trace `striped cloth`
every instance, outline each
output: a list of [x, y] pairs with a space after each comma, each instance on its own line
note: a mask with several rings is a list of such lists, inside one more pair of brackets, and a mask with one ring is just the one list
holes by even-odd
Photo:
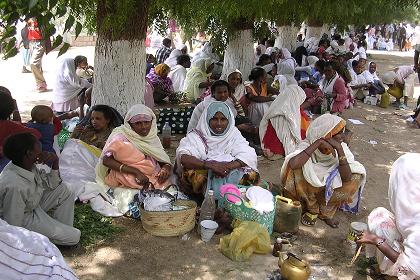
[[27, 230], [23, 228], [10, 225], [6, 222], [0, 219], [0, 263], [1, 279], [9, 279], [42, 280], [46, 279], [61, 280], [71, 280], [78, 279], [74, 272], [69, 268], [57, 247], [50, 242], [48, 238], [40, 234]]

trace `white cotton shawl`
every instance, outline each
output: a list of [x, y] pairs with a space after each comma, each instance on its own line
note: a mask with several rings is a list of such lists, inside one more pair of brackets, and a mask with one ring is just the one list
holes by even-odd
[[172, 69], [168, 75], [168, 77], [171, 79], [174, 91], [175, 92], [180, 92], [182, 91], [184, 87], [184, 83], [187, 73], [187, 71], [185, 67], [181, 65], [176, 65], [170, 68]]
[[[217, 101], [214, 97], [210, 96], [206, 96], [203, 101], [198, 104], [194, 109], [188, 125], [187, 131], [189, 132], [194, 129], [196, 129], [201, 116], [210, 103]], [[237, 113], [237, 112], [233, 103], [230, 98], [224, 102], [229, 106], [229, 107], [232, 112], [234, 117], [236, 117]]]
[[403, 261], [419, 278], [420, 274], [420, 167], [420, 153], [409, 153], [402, 156], [393, 164], [389, 182], [389, 188], [388, 195], [391, 209], [395, 216], [397, 228], [404, 239], [403, 245], [405, 251], [398, 257], [403, 259]]
[[263, 139], [266, 133], [269, 121], [270, 121], [275, 131], [278, 138], [281, 142], [285, 150], [285, 154], [287, 155], [293, 152], [301, 141], [301, 124], [300, 105], [305, 101], [306, 95], [304, 91], [297, 85], [290, 85], [273, 101], [269, 108], [265, 113], [261, 121], [259, 128], [259, 132], [261, 143], [263, 143]]
[[[314, 187], [326, 187], [327, 179], [332, 171], [338, 167], [339, 163], [338, 158], [332, 154], [326, 155], [317, 150], [316, 150], [308, 161], [303, 165], [302, 169], [305, 180]], [[284, 181], [289, 160], [300, 153], [320, 138], [324, 137], [340, 123], [343, 119], [337, 116], [329, 114], [324, 114], [313, 121], [308, 128], [306, 135], [306, 139], [299, 144], [294, 152], [285, 157], [285, 161], [281, 169], [281, 181]], [[360, 188], [360, 193], [362, 193], [366, 180], [366, 171], [363, 165], [354, 159], [354, 157], [347, 145], [343, 141], [342, 146], [352, 173], [361, 174], [362, 178], [359, 188]], [[343, 186], [339, 172], [334, 178], [332, 182], [332, 190]], [[358, 205], [358, 193], [357, 191], [350, 206], [352, 208]]]
[[177, 65], [177, 58], [182, 55], [182, 54], [181, 50], [177, 49], [173, 49], [175, 50], [172, 50], [169, 56], [164, 62], [166, 64], [171, 68]]
[[336, 81], [339, 77], [340, 76], [336, 73], [334, 77], [333, 77], [329, 80], [324, 76], [320, 82], [321, 89], [324, 94], [331, 96], [332, 92], [333, 92], [333, 88]]
[[66, 58], [59, 60], [57, 69], [56, 70], [56, 79], [52, 101], [54, 103], [63, 103], [73, 99], [77, 96], [80, 91], [84, 88], [88, 88], [93, 85], [86, 80], [81, 78], [76, 75], [76, 70], [74, 60], [73, 58]]
[[241, 72], [237, 69], [236, 69], [232, 71], [229, 71], [225, 79], [228, 83], [229, 76], [234, 73], [239, 73], [241, 77], [242, 81], [235, 89], [235, 91], [233, 94], [236, 100], [239, 101], [245, 94], [246, 96], [246, 90], [245, 85], [243, 81], [243, 77]]
[[182, 171], [182, 166], [180, 161], [183, 154], [193, 156], [201, 160], [231, 161], [236, 159], [240, 160], [253, 170], [257, 170], [257, 156], [254, 149], [250, 147], [248, 143], [235, 126], [233, 114], [229, 108], [230, 117], [228, 118], [230, 121], [225, 134], [221, 136], [213, 135], [210, 131], [209, 125], [207, 119], [207, 106], [200, 117], [200, 118], [196, 129], [188, 133], [180, 142], [179, 146], [176, 151], [177, 171], [179, 175]]
[[277, 72], [279, 75], [283, 75], [286, 79], [287, 81], [287, 85], [297, 85], [297, 82], [295, 78], [294, 79], [295, 71], [295, 63], [293, 59], [291, 58], [283, 60], [281, 62], [277, 64]]

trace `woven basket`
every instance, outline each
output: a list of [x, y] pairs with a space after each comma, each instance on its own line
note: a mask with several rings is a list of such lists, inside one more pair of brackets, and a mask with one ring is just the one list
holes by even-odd
[[140, 209], [142, 225], [145, 230], [149, 233], [155, 236], [168, 237], [175, 236], [179, 236], [184, 234], [190, 231], [194, 228], [195, 224], [196, 210], [197, 206], [196, 202], [189, 200], [178, 200], [173, 204], [179, 206], [185, 206], [189, 207], [188, 209], [171, 211], [146, 211], [142, 206]]
[[[225, 208], [230, 215], [231, 215], [232, 219], [236, 219], [242, 221], [253, 221], [258, 223], [262, 225], [267, 228], [269, 234], [272, 234], [275, 215], [276, 201], [273, 197], [274, 205], [274, 209], [273, 211], [261, 214], [257, 211], [255, 209], [246, 207], [242, 198], [232, 193], [225, 193], [223, 199], [223, 208]], [[226, 199], [228, 195], [230, 195], [238, 198], [242, 201], [240, 204], [234, 204]], [[242, 187], [248, 188], [245, 186], [237, 186]]]

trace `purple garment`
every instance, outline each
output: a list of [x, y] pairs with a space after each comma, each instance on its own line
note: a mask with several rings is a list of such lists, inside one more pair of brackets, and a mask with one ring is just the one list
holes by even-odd
[[163, 90], [167, 92], [174, 92], [173, 87], [171, 79], [169, 77], [163, 78], [156, 74], [154, 68], [152, 68], [147, 76], [146, 76], [154, 87], [158, 86], [159, 87]]
[[10, 161], [9, 159], [4, 156], [1, 156], [0, 159], [0, 174], [1, 172], [4, 168]]
[[54, 139], [54, 127], [52, 123], [45, 124], [30, 122], [29, 121], [26, 125], [27, 127], [35, 129], [41, 133], [41, 138], [39, 139], [42, 145], [42, 150], [45, 151], [50, 152], [54, 152], [55, 154], [55, 151], [53, 147]]

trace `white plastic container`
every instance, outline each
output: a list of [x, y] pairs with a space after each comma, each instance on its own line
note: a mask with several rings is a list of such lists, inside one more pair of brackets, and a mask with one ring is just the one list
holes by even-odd
[[201, 233], [201, 237], [202, 241], [207, 242], [209, 242], [215, 233], [218, 227], [218, 223], [212, 220], [202, 220], [200, 224], [201, 229], [200, 231]]

